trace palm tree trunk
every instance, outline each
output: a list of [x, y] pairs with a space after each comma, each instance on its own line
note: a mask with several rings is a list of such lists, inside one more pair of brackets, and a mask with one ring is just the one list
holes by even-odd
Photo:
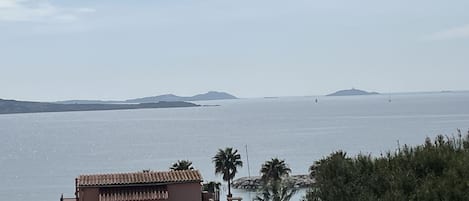
[[231, 190], [231, 181], [229, 178], [228, 183], [228, 193], [227, 197], [232, 197]]

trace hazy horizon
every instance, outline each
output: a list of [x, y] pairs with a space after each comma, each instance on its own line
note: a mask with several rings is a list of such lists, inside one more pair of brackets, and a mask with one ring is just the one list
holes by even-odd
[[[182, 95], [170, 93], [168, 94], [154, 94], [146, 95], [139, 97], [135, 97], [120, 99], [99, 99], [95, 98], [85, 99], [76, 99], [52, 100], [39, 100], [33, 99], [29, 100], [9, 98], [4, 98], [0, 97], [0, 99], [6, 100], [27, 101], [51, 102], [74, 101], [123, 101], [135, 99], [164, 95], [175, 95], [181, 97], [191, 97], [195, 95], [199, 95], [207, 92], [202, 93], [187, 95]], [[438, 90], [428, 91], [417, 91], [395, 92], [390, 92], [370, 91], [364, 90], [370, 92], [378, 92], [379, 94], [374, 95], [389, 95], [414, 94], [437, 93], [443, 92], [460, 93], [464, 93], [469, 92], [469, 90], [442, 90], [436, 91]], [[285, 98], [292, 97], [317, 97], [326, 96], [332, 93], [342, 90], [347, 90], [352, 88], [342, 89], [331, 92], [327, 94], [317, 94], [295, 95], [291, 95], [263, 96], [241, 97], [226, 91], [216, 91], [219, 92], [224, 92], [235, 96], [240, 99], [251, 99], [271, 97]], [[356, 96], [361, 96], [360, 94]], [[355, 88], [353, 89], [359, 89]]]
[[55, 101], [75, 99], [120, 100], [171, 93], [182, 96], [189, 96], [210, 91], [224, 91], [243, 98], [277, 96], [299, 96], [324, 95], [338, 90], [354, 88], [383, 93], [455, 90], [467, 90], [469, 39], [469, 1], [457, 0], [449, 2], [430, 0], [379, 2], [368, 0], [355, 1], [335, 0], [324, 2], [302, 0], [284, 1], [271, 0], [207, 1], [176, 0], [172, 1], [136, 1], [6, 0], [0, 0], [0, 83], [2, 87], [0, 98], [5, 99], [44, 101]]

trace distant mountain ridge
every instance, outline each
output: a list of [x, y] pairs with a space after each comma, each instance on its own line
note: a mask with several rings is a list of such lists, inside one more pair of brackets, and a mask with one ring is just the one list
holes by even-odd
[[340, 90], [336, 92], [326, 95], [327, 96], [347, 96], [364, 95], [375, 95], [380, 93], [374, 92], [369, 92], [362, 90], [351, 88], [353, 89], [344, 90]]
[[179, 96], [172, 94], [167, 94], [155, 96], [147, 97], [132, 99], [121, 101], [112, 101], [90, 100], [77, 100], [59, 101], [56, 103], [67, 104], [122, 104], [129, 103], [133, 104], [138, 103], [156, 103], [162, 101], [174, 102], [175, 101], [197, 101], [214, 100], [237, 99], [238, 98], [230, 94], [225, 92], [209, 91], [209, 92], [188, 97]]
[[53, 103], [62, 104], [122, 104], [126, 102], [121, 101], [112, 101], [94, 100], [67, 100], [65, 101], [57, 101]]
[[109, 110], [122, 110], [135, 109], [158, 108], [187, 107], [196, 107], [200, 105], [187, 102], [183, 102], [179, 101], [175, 102], [166, 102], [162, 101], [157, 103], [126, 104], [60, 104], [56, 103], [36, 102], [25, 101], [7, 100], [0, 99], [0, 114], [27, 113], [52, 112], [80, 111], [86, 111]]

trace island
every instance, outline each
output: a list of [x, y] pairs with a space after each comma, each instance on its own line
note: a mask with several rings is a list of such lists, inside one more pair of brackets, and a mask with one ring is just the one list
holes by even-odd
[[180, 101], [176, 101], [172, 102], [162, 101], [155, 103], [128, 104], [64, 104], [41, 102], [20, 101], [14, 100], [6, 100], [0, 99], [0, 114], [27, 113], [54, 112], [82, 111], [112, 110], [121, 110], [138, 109], [161, 108], [188, 107], [196, 107], [201, 106], [193, 103]]
[[352, 89], [345, 90], [341, 90], [333, 93], [325, 96], [348, 96], [365, 95], [375, 95], [380, 93], [374, 92], [369, 92], [362, 90], [352, 88]]
[[218, 100], [239, 99], [235, 96], [225, 92], [210, 91], [203, 94], [199, 94], [192, 96], [184, 97], [186, 96], [179, 96], [172, 94], [168, 94], [139, 98], [131, 99], [120, 101], [114, 101], [92, 100], [75, 100], [59, 101], [55, 103], [63, 104], [126, 104], [130, 103], [134, 104], [145, 103], [156, 103], [162, 101], [174, 102], [179, 101], [199, 101]]
[[168, 94], [150, 97], [147, 97], [135, 99], [126, 100], [125, 102], [128, 103], [148, 103], [162, 101], [196, 101], [217, 100], [236, 99], [238, 98], [230, 94], [223, 92], [209, 91], [211, 92], [209, 92], [188, 97], [174, 95], [172, 94]]

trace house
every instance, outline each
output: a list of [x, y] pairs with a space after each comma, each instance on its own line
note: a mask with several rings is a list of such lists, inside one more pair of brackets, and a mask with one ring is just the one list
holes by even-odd
[[75, 198], [65, 198], [61, 197], [61, 201], [202, 201], [202, 177], [199, 171], [195, 170], [185, 170], [181, 171], [168, 171], [162, 172], [152, 171], [148, 171], [129, 173], [103, 174], [89, 175], [80, 175], [76, 180]]

